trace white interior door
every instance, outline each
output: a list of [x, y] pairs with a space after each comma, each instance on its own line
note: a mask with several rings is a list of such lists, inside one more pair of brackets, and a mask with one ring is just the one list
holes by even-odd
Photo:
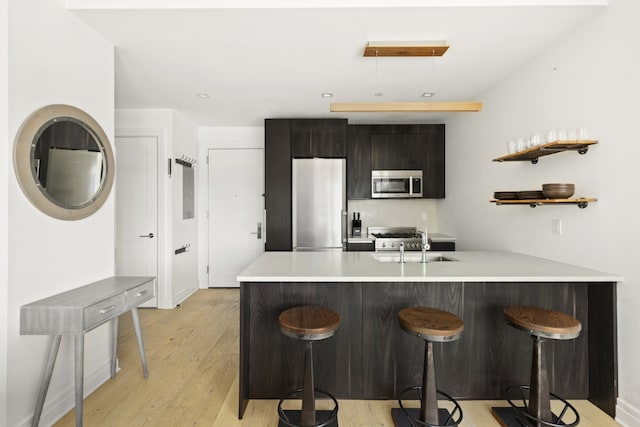
[[[115, 139], [116, 153], [116, 233], [115, 270], [117, 275], [130, 276], [151, 276], [158, 277], [158, 177], [157, 166], [158, 146], [156, 137], [119, 137]], [[153, 299], [142, 305], [146, 307], [157, 307], [157, 295]]]
[[209, 247], [209, 287], [238, 287], [236, 276], [264, 251], [264, 226], [263, 222], [264, 200], [264, 160], [263, 149], [211, 149], [209, 153], [208, 177]]

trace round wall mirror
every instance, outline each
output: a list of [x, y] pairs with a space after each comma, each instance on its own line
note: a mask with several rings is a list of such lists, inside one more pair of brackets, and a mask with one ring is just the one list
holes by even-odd
[[41, 211], [57, 219], [72, 220], [84, 218], [96, 212], [106, 201], [112, 187], [115, 168], [113, 152], [107, 136], [97, 122], [89, 115], [80, 109], [66, 105], [49, 105], [34, 112], [23, 123], [17, 135], [14, 147], [14, 164], [18, 180], [23, 191], [29, 200]]

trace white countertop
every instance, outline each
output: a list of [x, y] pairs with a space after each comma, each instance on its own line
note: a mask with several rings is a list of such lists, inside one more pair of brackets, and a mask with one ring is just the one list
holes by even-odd
[[[411, 282], [619, 282], [623, 280], [621, 276], [531, 256], [509, 252], [471, 251], [441, 252], [445, 256], [456, 260], [423, 264], [418, 262], [399, 263], [378, 261], [372, 256], [383, 254], [378, 252], [266, 252], [236, 277], [239, 282]], [[407, 252], [407, 256], [416, 257], [420, 252]]]

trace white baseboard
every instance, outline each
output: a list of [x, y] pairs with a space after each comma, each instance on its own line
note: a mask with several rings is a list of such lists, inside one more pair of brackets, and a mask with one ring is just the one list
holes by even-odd
[[[75, 407], [75, 385], [72, 380], [69, 387], [57, 395], [47, 394], [45, 402], [40, 419], [39, 425], [49, 426], [60, 420], [70, 410]], [[89, 373], [85, 372], [84, 385], [84, 396], [85, 398], [111, 378], [111, 361], [108, 359], [92, 372]], [[18, 423], [15, 427], [30, 427], [33, 416], [32, 413], [29, 416]], [[35, 410], [35, 399], [33, 403]]]
[[635, 407], [621, 399], [617, 399], [616, 412], [616, 421], [625, 427], [640, 427], [640, 409]]
[[180, 304], [197, 291], [199, 290], [198, 286], [197, 285], [193, 285], [183, 290], [177, 294], [173, 296], [173, 307], [175, 307]]

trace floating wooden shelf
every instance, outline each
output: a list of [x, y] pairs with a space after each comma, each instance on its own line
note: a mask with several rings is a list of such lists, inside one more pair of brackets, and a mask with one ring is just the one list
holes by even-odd
[[571, 150], [576, 151], [580, 154], [584, 154], [587, 152], [590, 145], [597, 144], [598, 141], [594, 140], [568, 140], [566, 141], [555, 141], [525, 150], [493, 159], [493, 161], [501, 162], [508, 161], [530, 161], [534, 164], [538, 163], [538, 158], [544, 156]]
[[586, 208], [589, 202], [597, 202], [597, 198], [575, 198], [573, 199], [528, 199], [506, 200], [490, 200], [491, 203], [496, 203], [496, 205], [528, 205], [533, 208], [540, 205], [547, 204], [574, 204], [581, 208]]

